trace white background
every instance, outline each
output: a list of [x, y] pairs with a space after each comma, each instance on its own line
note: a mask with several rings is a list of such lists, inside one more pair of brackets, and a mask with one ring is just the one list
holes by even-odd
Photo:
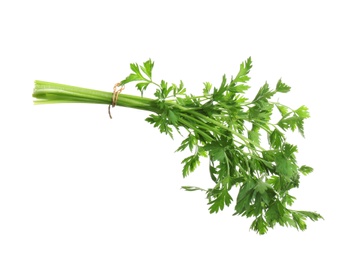
[[[356, 133], [357, 45], [357, 9], [352, 1], [82, 1], [1, 1], [0, 6], [0, 152], [0, 259], [242, 259], [246, 257], [253, 259], [357, 259], [356, 244], [357, 224], [357, 137]], [[142, 62], [150, 58], [155, 61], [154, 78], [175, 82], [183, 80], [189, 92], [200, 93], [204, 80], [218, 84], [223, 74], [234, 75], [240, 63], [251, 55], [253, 61], [251, 95], [267, 80], [273, 87], [280, 77], [293, 89], [279, 100], [295, 108], [303, 104], [310, 108], [311, 118], [306, 122], [306, 139], [295, 135], [294, 141], [299, 147], [299, 163], [314, 166], [315, 172], [302, 179], [300, 188], [293, 193], [298, 198], [293, 208], [317, 211], [325, 217], [325, 221], [309, 222], [305, 232], [278, 227], [261, 237], [249, 229], [252, 220], [232, 216], [232, 208], [211, 216], [208, 212], [204, 193], [188, 193], [179, 189], [183, 184], [210, 187], [207, 165], [203, 162], [201, 167], [188, 178], [182, 179], [180, 162], [186, 154], [173, 153], [182, 139], [172, 140], [144, 121], [148, 113], [116, 107], [112, 112], [114, 118], [109, 120], [106, 105], [57, 105], [33, 106], [32, 99], [33, 80], [38, 79], [110, 91], [114, 84], [128, 75], [130, 62]], [[124, 93], [135, 94], [135, 90], [128, 86]]]

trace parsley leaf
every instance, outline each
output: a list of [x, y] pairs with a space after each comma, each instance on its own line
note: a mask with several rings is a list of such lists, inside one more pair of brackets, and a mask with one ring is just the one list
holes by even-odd
[[277, 92], [286, 93], [290, 91], [291, 87], [290, 87], [281, 81], [281, 79], [280, 79], [277, 84], [276, 86], [276, 90]]
[[250, 56], [245, 62], [241, 63], [239, 72], [238, 73], [234, 80], [235, 83], [240, 82], [244, 83], [248, 81], [251, 78], [248, 75], [252, 66], [252, 61]]
[[[251, 79], [248, 75], [252, 67], [252, 62], [250, 57], [245, 62], [241, 62], [239, 71], [235, 77], [230, 80], [224, 74], [220, 86], [216, 87], [209, 82], [204, 82], [203, 96], [199, 97], [186, 94], [182, 81], [179, 88], [173, 83], [170, 88], [168, 83], [162, 80], [160, 84], [150, 82], [158, 87], [155, 95], [162, 111], [157, 115], [151, 115], [147, 121], [153, 124], [162, 132], [172, 136], [172, 130], [168, 125], [174, 126], [177, 130], [181, 127], [188, 131], [188, 136], [182, 142], [177, 151], [183, 151], [187, 149], [193, 153], [182, 161], [183, 167], [183, 176], [186, 177], [198, 167], [201, 157], [209, 156], [209, 168], [210, 176], [215, 184], [214, 188], [205, 189], [188, 186], [182, 188], [188, 191], [205, 191], [207, 195], [210, 213], [216, 213], [230, 205], [233, 200], [230, 191], [233, 186], [239, 187], [234, 214], [255, 218], [250, 228], [262, 235], [277, 224], [284, 226], [291, 226], [302, 230], [306, 228], [306, 217], [314, 221], [322, 217], [316, 213], [305, 211], [295, 211], [286, 207], [293, 205], [295, 198], [289, 194], [290, 189], [299, 187], [300, 174], [306, 175], [314, 170], [308, 166], [298, 166], [295, 155], [298, 151], [296, 146], [286, 142], [285, 131], [289, 130], [293, 131], [297, 130], [304, 136], [304, 120], [310, 117], [307, 106], [302, 106], [294, 110], [283, 104], [271, 101], [272, 97], [278, 93], [287, 93], [292, 89], [280, 79], [272, 91], [267, 82], [260, 88], [252, 101], [242, 96], [250, 87], [247, 83]], [[136, 76], [127, 76], [127, 81], [140, 81], [143, 86], [137, 84], [137, 88], [142, 91], [146, 88], [151, 79], [152, 61], [146, 61], [142, 67], [130, 65]], [[276, 123], [272, 123], [271, 117], [275, 106], [280, 113], [282, 118]], [[263, 132], [267, 133], [269, 147], [266, 149], [261, 146], [261, 136]], [[143, 79], [141, 71], [149, 78]], [[246, 127], [251, 123], [251, 128]]]

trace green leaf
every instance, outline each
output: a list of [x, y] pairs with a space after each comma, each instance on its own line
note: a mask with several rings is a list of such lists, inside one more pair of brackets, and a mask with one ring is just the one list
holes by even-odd
[[283, 198], [282, 202], [285, 204], [290, 205], [288, 206], [292, 206], [293, 202], [297, 199], [295, 197], [290, 195], [291, 194], [286, 193], [284, 197]]
[[191, 133], [188, 137], [188, 142], [190, 150], [191, 152], [196, 145], [197, 147], [198, 142], [197, 138], [193, 135]]
[[273, 130], [269, 136], [269, 142], [272, 148], [277, 149], [281, 147], [282, 146], [285, 139], [284, 140], [284, 136], [279, 130], [275, 129], [276, 130]]
[[249, 57], [246, 61], [241, 63], [240, 68], [240, 69], [237, 75], [233, 81], [233, 82], [238, 83], [236, 82], [240, 82], [244, 83], [246, 82], [251, 78], [248, 75], [250, 71], [251, 67], [252, 69], [252, 64], [251, 57]]
[[210, 92], [212, 88], [212, 84], [208, 82], [205, 82], [204, 84], [203, 95], [206, 96], [210, 95]]
[[177, 91], [177, 95], [184, 95], [186, 92], [186, 88], [184, 88], [184, 84], [181, 80], [180, 82], [179, 89]]
[[240, 214], [245, 215], [245, 211], [247, 215], [247, 213], [250, 208], [251, 204], [252, 197], [255, 190], [256, 183], [251, 179], [247, 179], [241, 187], [238, 194], [236, 203], [235, 208], [235, 215]]
[[252, 204], [253, 209], [253, 213], [256, 217], [257, 216], [261, 214], [263, 209], [262, 196], [260, 193], [256, 193], [253, 205]]
[[[182, 151], [186, 149], [188, 146], [191, 152], [192, 150], [193, 152], [193, 148], [197, 146], [198, 142], [197, 138], [194, 135], [190, 134], [189, 134], [187, 138], [183, 140], [180, 146], [179, 147], [176, 151]], [[204, 156], [203, 154], [202, 156]]]
[[271, 207], [266, 211], [266, 215], [265, 213], [267, 223], [271, 226], [273, 226], [277, 223], [282, 223], [282, 219], [285, 215], [285, 209], [281, 202], [277, 200], [269, 206]]
[[181, 143], [181, 145], [177, 148], [176, 152], [183, 151], [188, 147], [189, 143], [189, 138], [184, 139]]
[[286, 93], [290, 91], [291, 87], [290, 87], [281, 81], [281, 79], [280, 79], [277, 84], [276, 86], [276, 90], [277, 92]]
[[250, 229], [254, 230], [255, 231], [261, 235], [265, 234], [268, 230], [268, 225], [265, 220], [264, 220], [262, 216], [260, 216], [256, 218], [251, 225]]
[[283, 176], [289, 177], [290, 178], [294, 175], [296, 171], [296, 166], [291, 162], [292, 161], [288, 159], [282, 154], [280, 153], [276, 155], [275, 164], [276, 162], [276, 169], [277, 173]]
[[141, 78], [143, 78], [141, 74], [140, 71], [138, 64], [134, 63], [130, 64], [130, 67], [133, 72], [138, 76], [141, 76]]
[[301, 231], [306, 230], [307, 226], [305, 222], [305, 217], [301, 214], [297, 212], [292, 212], [292, 216], [294, 221], [296, 224], [296, 228], [301, 230], [303, 230]]
[[282, 129], [286, 130], [290, 128], [293, 132], [297, 127], [298, 122], [299, 123], [303, 126], [302, 122], [303, 123], [301, 118], [297, 116], [290, 116], [292, 117], [283, 118], [276, 124], [282, 128]]
[[301, 118], [300, 117], [297, 121], [296, 126], [297, 124], [297, 128], [300, 134], [304, 137], [305, 137], [304, 132], [304, 120]]
[[221, 101], [223, 97], [224, 92], [227, 91], [227, 87], [228, 87], [226, 84], [226, 75], [223, 75], [221, 86], [219, 88], [215, 88], [214, 86], [214, 90], [212, 96], [212, 97], [214, 101]]
[[206, 150], [205, 151], [204, 147], [200, 146], [197, 146], [197, 150], [196, 152], [199, 156], [203, 157], [207, 157], [208, 156]]
[[304, 211], [296, 211], [292, 210], [291, 212], [293, 220], [295, 225], [293, 226], [295, 227], [299, 230], [305, 230], [307, 227], [307, 225], [305, 221], [307, 217], [311, 219], [312, 221], [316, 221], [324, 218], [319, 214], [314, 212]]
[[124, 84], [122, 85], [135, 81], [139, 81], [143, 80], [142, 77], [141, 77], [136, 74], [130, 74], [124, 81], [123, 79], [121, 83]]
[[192, 186], [182, 186], [181, 188], [187, 191], [199, 191], [197, 190], [201, 191], [205, 191], [206, 193], [206, 190], [198, 187]]
[[271, 176], [271, 178], [267, 180], [268, 183], [273, 186], [274, 190], [278, 192], [280, 192], [282, 189], [282, 178], [279, 176]]
[[168, 88], [168, 83], [166, 81], [162, 80], [160, 85], [160, 89], [162, 94], [161, 93], [161, 98], [164, 99], [168, 97], [170, 90]]
[[260, 131], [259, 133], [260, 128], [255, 125], [253, 125], [252, 129], [248, 131], [248, 136], [249, 140], [250, 140], [256, 144], [259, 145], [260, 143]]
[[302, 215], [303, 216], [310, 218], [312, 221], [316, 221], [320, 219], [323, 219], [323, 217], [319, 214], [315, 212], [305, 211], [294, 211]]
[[212, 215], [212, 213], [216, 213], [220, 210], [223, 210], [226, 204], [226, 206], [229, 206], [231, 204], [232, 198], [226, 188], [222, 188], [224, 189], [219, 190], [216, 198], [208, 203], [208, 204], [212, 206], [209, 207], [209, 211]]
[[222, 81], [220, 87], [221, 88], [225, 88], [227, 81], [227, 79], [225, 73], [222, 77]]
[[259, 179], [257, 182], [256, 187], [255, 185], [255, 190], [261, 194], [267, 193], [266, 192], [266, 190], [272, 187], [271, 186], [271, 185]]
[[305, 119], [310, 117], [310, 115], [307, 107], [303, 105], [304, 106], [299, 107], [298, 109], [294, 111], [300, 118]]
[[168, 113], [168, 118], [170, 123], [174, 125], [177, 125], [179, 118], [178, 114], [174, 112], [171, 110], [169, 110]]
[[215, 166], [214, 168], [212, 161], [211, 162], [211, 163], [209, 167], [210, 176], [212, 180], [216, 183], [218, 182], [218, 180], [216, 176], [217, 174], [218, 176], [218, 172], [216, 168]]
[[286, 117], [288, 115], [289, 111], [288, 111], [287, 107], [280, 104], [275, 104], [275, 105], [279, 111], [282, 117]]
[[[145, 79], [141, 73], [139, 66], [135, 63], [131, 63], [130, 66], [131, 70], [135, 73], [131, 73], [126, 79], [121, 82], [123, 85], [134, 81], [145, 81], [145, 82], [137, 84], [137, 87], [141, 92], [143, 95], [143, 90], [145, 90], [149, 83], [147, 79]], [[144, 67], [141, 67], [143, 71], [144, 73], [145, 69]]]
[[307, 175], [313, 172], [313, 168], [309, 166], [304, 165], [300, 167], [299, 170], [303, 175]]
[[187, 176], [197, 168], [200, 164], [199, 157], [197, 153], [186, 158], [182, 161], [182, 164], [184, 164], [183, 171], [182, 170], [183, 176], [184, 177], [186, 177]]
[[255, 103], [259, 105], [261, 102], [265, 102], [266, 103], [268, 99], [270, 99], [275, 93], [275, 92], [270, 90], [269, 86], [266, 82], [259, 90], [257, 94], [252, 102], [253, 103]]
[[275, 150], [266, 150], [262, 152], [262, 156], [264, 160], [271, 162], [274, 162], [275, 161], [275, 157], [276, 155]]
[[250, 86], [241, 84], [242, 85], [237, 85], [229, 87], [229, 91], [235, 93], [243, 93], [250, 88]]
[[142, 94], [144, 90], [146, 90], [149, 84], [149, 82], [141, 82], [136, 84], [136, 87]]
[[291, 158], [289, 159], [294, 160], [295, 158], [295, 153], [299, 152], [298, 151], [298, 149], [296, 145], [288, 144], [290, 143], [285, 143], [283, 147], [283, 153], [286, 158]]
[[225, 158], [225, 149], [226, 151], [225, 145], [217, 141], [213, 141], [213, 142], [204, 146], [204, 149], [209, 152], [209, 154], [212, 159], [212, 160], [223, 161]]
[[160, 132], [163, 133], [167, 134], [172, 138], [173, 138], [172, 129], [169, 125], [167, 120], [163, 115], [159, 115], [151, 114], [150, 116], [145, 119], [145, 120], [151, 124], [155, 125], [153, 126], [159, 128]]
[[151, 59], [147, 60], [149, 61], [144, 62], [143, 66], [141, 66], [141, 71], [142, 69], [143, 73], [149, 77], [149, 79], [152, 79], [152, 70], [154, 66], [154, 62], [151, 61]]

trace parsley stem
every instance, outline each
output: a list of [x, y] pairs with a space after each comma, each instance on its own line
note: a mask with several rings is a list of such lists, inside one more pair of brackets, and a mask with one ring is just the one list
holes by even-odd
[[[112, 105], [112, 93], [108, 92], [90, 89], [55, 83], [36, 80], [35, 83], [35, 87], [33, 93], [33, 97], [37, 99], [33, 101], [36, 104], [42, 104], [65, 103], [82, 103], [105, 104]], [[117, 101], [116, 105], [124, 107], [132, 108], [158, 113], [162, 111], [157, 105], [154, 99], [125, 94], [120, 94]]]
[[[221, 128], [231, 132], [234, 135], [238, 137], [242, 140], [247, 144], [249, 143], [253, 145], [262, 150], [266, 150], [259, 145], [255, 143], [248, 138], [237, 132], [225, 126], [219, 122], [215, 120], [208, 117], [205, 117], [205, 121], [206, 120], [211, 123]], [[192, 114], [198, 116], [198, 117], [202, 117], [202, 115], [198, 114], [199, 113], [195, 111], [191, 111]]]
[[206, 133], [200, 129], [199, 129], [195, 126], [193, 125], [189, 122], [182, 118], [179, 118], [179, 122], [183, 124], [183, 125], [192, 129], [195, 131], [196, 131], [201, 135], [208, 141], [209, 141], [209, 142], [214, 140], [213, 138]]

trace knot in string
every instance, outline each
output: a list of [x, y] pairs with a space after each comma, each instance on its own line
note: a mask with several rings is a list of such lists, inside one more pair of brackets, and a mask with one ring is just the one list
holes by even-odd
[[110, 118], [112, 119], [111, 113], [110, 109], [112, 107], [110, 106], [115, 107], [116, 104], [118, 99], [119, 94], [124, 90], [125, 86], [120, 82], [118, 83], [116, 83], [113, 88], [112, 100], [112, 104], [108, 106], [108, 113]]

